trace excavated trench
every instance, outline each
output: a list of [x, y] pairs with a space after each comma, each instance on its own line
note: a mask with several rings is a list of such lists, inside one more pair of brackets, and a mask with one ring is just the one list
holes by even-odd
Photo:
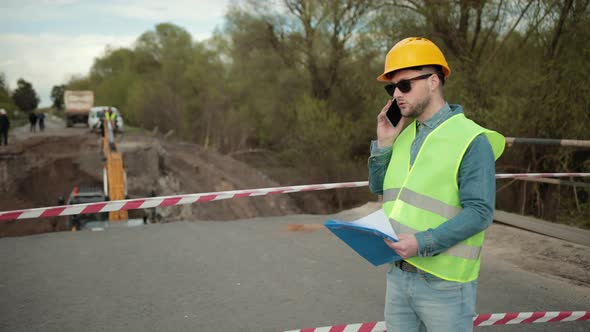
[[[6, 147], [0, 147], [0, 211], [56, 206], [60, 197], [67, 199], [74, 185], [102, 185], [103, 158], [100, 151], [98, 137], [84, 129], [76, 128], [70, 129], [60, 128], [58, 134], [48, 132], [38, 136], [27, 136]], [[185, 143], [172, 143], [147, 135], [135, 134], [119, 138], [118, 148], [122, 153], [128, 181], [128, 194], [129, 198], [148, 197], [153, 190], [157, 196], [280, 186], [257, 171], [240, 161], [205, 150], [199, 146]], [[165, 221], [184, 220], [225, 220], [282, 215], [301, 212], [293, 198], [287, 195], [265, 196], [162, 208], [161, 212]], [[0, 237], [25, 235], [66, 230], [66, 217], [53, 217], [0, 222]], [[143, 210], [130, 211], [130, 218], [142, 218]]]
[[[79, 137], [74, 143], [70, 138], [58, 137], [35, 137], [4, 148], [0, 152], [0, 206], [0, 210], [7, 210], [24, 209], [57, 205], [60, 197], [67, 197], [73, 186], [77, 184], [100, 184], [101, 180], [100, 174], [88, 170], [86, 166], [102, 160], [97, 152], [82, 149], [95, 141], [90, 137]], [[54, 231], [65, 230], [65, 218], [44, 218], [2, 222], [0, 226], [0, 236], [15, 236]]]

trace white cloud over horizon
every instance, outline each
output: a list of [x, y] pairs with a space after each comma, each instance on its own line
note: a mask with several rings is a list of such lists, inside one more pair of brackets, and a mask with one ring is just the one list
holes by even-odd
[[206, 21], [220, 13], [221, 7], [224, 11], [228, 1], [210, 1], [178, 0], [172, 1], [173, 5], [171, 7], [169, 2], [164, 3], [158, 0], [128, 0], [123, 2], [105, 3], [101, 5], [101, 11], [109, 13], [115, 16], [153, 20], [181, 19]]
[[65, 83], [72, 75], [86, 75], [93, 63], [95, 58], [103, 55], [107, 46], [114, 47], [130, 47], [137, 37], [135, 36], [82, 35], [74, 37], [52, 34], [42, 34], [38, 36], [33, 36], [21, 34], [0, 34], [0, 44], [3, 50], [2, 60], [0, 60], [0, 71], [4, 72], [8, 83], [11, 89], [15, 89], [18, 78], [22, 78], [31, 83], [41, 98], [41, 105], [46, 106], [51, 104], [50, 95], [52, 86]]
[[187, 30], [196, 42], [210, 38], [215, 28], [223, 24], [223, 16], [230, 0], [208, 1], [171, 0], [165, 3], [153, 0], [141, 1], [137, 0], [119, 1], [39, 0], [16, 1], [9, 0], [0, 2], [0, 69], [11, 89], [15, 89], [18, 78], [22, 78], [31, 83], [41, 98], [40, 106], [51, 106], [50, 92], [53, 86], [65, 83], [73, 75], [87, 75], [95, 59], [104, 55], [107, 46], [113, 48], [126, 47], [130, 48], [141, 33], [154, 29], [156, 24], [164, 22], [175, 24]]

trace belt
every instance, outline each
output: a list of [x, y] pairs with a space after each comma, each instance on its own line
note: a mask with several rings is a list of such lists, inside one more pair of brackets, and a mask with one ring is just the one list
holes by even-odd
[[401, 269], [402, 271], [416, 273], [420, 270], [411, 264], [403, 260], [395, 262], [395, 266]]

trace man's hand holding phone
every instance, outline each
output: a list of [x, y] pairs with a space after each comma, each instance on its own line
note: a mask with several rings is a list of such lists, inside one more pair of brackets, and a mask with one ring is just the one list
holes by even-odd
[[403, 117], [395, 99], [390, 99], [379, 114], [377, 118], [377, 133], [378, 147], [384, 147], [391, 146], [396, 138], [401, 132], [405, 126], [408, 118]]

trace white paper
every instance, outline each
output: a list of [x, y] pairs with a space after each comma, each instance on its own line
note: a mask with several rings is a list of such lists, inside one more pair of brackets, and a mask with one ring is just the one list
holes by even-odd
[[349, 222], [350, 224], [355, 225], [366, 228], [373, 229], [377, 230], [397, 240], [398, 238], [385, 213], [382, 208], [364, 217], [354, 221]]

